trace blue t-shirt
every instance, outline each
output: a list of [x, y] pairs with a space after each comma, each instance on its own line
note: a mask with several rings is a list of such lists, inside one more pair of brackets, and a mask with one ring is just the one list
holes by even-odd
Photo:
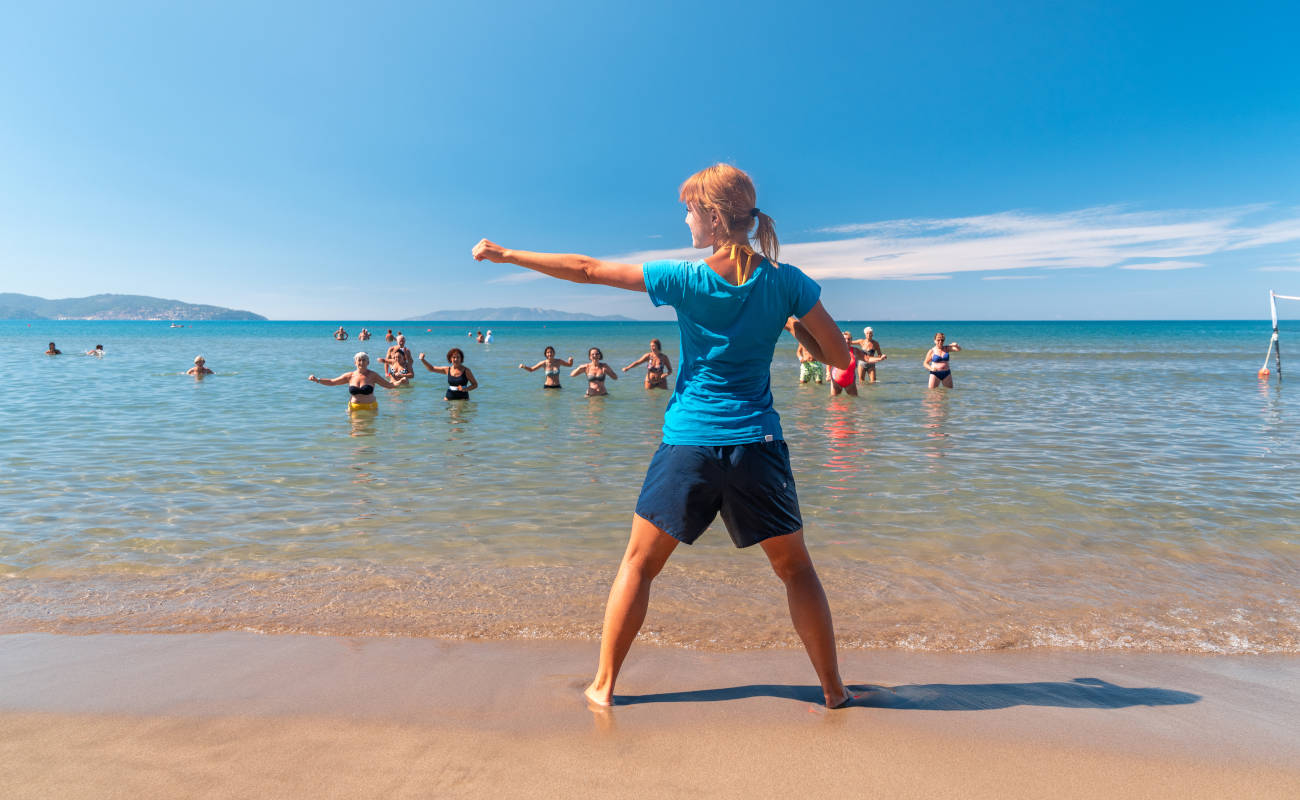
[[654, 306], [670, 305], [676, 309], [681, 337], [681, 353], [674, 393], [666, 410], [663, 427], [663, 443], [682, 445], [724, 445], [783, 439], [778, 415], [774, 409], [770, 385], [770, 367], [775, 345], [789, 316], [803, 317], [818, 303], [820, 286], [794, 266], [763, 261], [744, 284], [737, 286], [720, 277], [705, 261], [661, 261], [643, 264], [644, 285]]

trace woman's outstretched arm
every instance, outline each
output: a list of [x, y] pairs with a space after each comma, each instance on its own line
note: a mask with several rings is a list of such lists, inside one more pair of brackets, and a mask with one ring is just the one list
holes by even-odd
[[308, 380], [321, 385], [332, 386], [338, 385], [350, 382], [353, 372], [350, 371], [333, 379], [323, 378], [317, 378], [314, 374], [309, 376]]
[[621, 369], [625, 372], [640, 364], [647, 362], [651, 357], [651, 353], [647, 353]]
[[645, 291], [644, 279], [641, 265], [604, 261], [580, 254], [556, 254], [507, 249], [483, 238], [473, 249], [472, 253], [475, 260], [486, 260], [496, 263], [508, 263], [534, 270], [550, 276], [577, 283], [588, 283], [604, 285], [635, 291]]
[[425, 353], [419, 353], [419, 360], [429, 371], [444, 374], [448, 373], [449, 367], [445, 366], [434, 366], [427, 361]]

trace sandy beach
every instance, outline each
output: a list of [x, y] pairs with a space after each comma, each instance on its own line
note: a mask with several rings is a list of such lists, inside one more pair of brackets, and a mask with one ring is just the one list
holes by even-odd
[[579, 699], [594, 660], [594, 644], [565, 642], [454, 642], [429, 639], [284, 636], [225, 634], [69, 636], [21, 633], [0, 637], [0, 791], [5, 798], [124, 797], [573, 797], [754, 797], [796, 792], [841, 796], [922, 797], [1294, 797], [1300, 794], [1300, 658], [1033, 651], [946, 654], [851, 650], [842, 656], [845, 677], [862, 692], [860, 706], [833, 713], [820, 708], [805, 657], [800, 651], [706, 652], [639, 645], [632, 653], [613, 710], [592, 712]]

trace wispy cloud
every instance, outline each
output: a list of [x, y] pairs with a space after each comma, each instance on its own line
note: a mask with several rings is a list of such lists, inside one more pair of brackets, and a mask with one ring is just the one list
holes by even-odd
[[1139, 270], [1162, 271], [1187, 269], [1204, 267], [1205, 263], [1189, 261], [1164, 261], [1160, 262], [1127, 264], [1120, 265], [1119, 269], [1134, 270]]
[[990, 281], [1001, 280], [1036, 280], [1043, 279], [1046, 277], [1041, 275], [1015, 276], [1000, 275], [998, 276], [986, 276], [982, 277], [982, 280]]
[[[819, 279], [911, 279], [946, 276], [966, 272], [1048, 269], [1125, 267], [1152, 270], [1184, 269], [1204, 265], [1195, 258], [1300, 240], [1300, 214], [1294, 210], [1282, 213], [1263, 204], [1219, 209], [1133, 212], [1110, 206], [1048, 215], [1017, 211], [947, 219], [902, 219], [829, 227], [816, 231], [832, 238], [783, 246], [782, 257]], [[625, 254], [617, 258], [633, 262], [662, 258], [699, 258], [700, 250], [664, 249]]]
[[1300, 272], [1300, 266], [1268, 266], [1257, 268], [1257, 271], [1268, 272]]
[[529, 271], [525, 272], [514, 272], [486, 281], [486, 283], [493, 284], [517, 284], [530, 282], [542, 279], [548, 277], [538, 272]]

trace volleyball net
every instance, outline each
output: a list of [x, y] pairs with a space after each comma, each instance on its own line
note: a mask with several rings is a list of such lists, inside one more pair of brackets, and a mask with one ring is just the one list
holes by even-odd
[[1270, 308], [1272, 320], [1272, 334], [1263, 364], [1258, 373], [1260, 378], [1268, 378], [1270, 374], [1268, 363], [1270, 357], [1275, 357], [1275, 366], [1277, 375], [1280, 381], [1282, 371], [1277, 304], [1277, 300], [1300, 301], [1300, 297], [1280, 295], [1270, 291]]

